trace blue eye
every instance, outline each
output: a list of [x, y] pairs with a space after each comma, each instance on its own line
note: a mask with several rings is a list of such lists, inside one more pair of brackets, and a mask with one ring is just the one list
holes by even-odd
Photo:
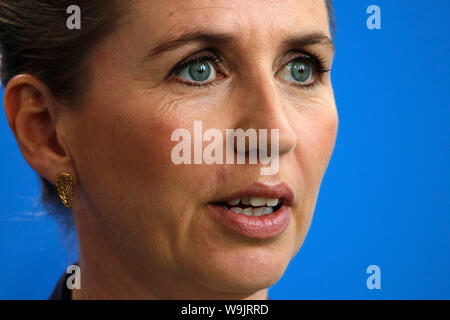
[[280, 73], [280, 75], [283, 79], [304, 84], [310, 82], [313, 77], [313, 65], [309, 62], [304, 59], [300, 58], [299, 59], [295, 59], [284, 66]]
[[215, 68], [211, 64], [209, 61], [203, 60], [190, 62], [179, 70], [176, 75], [192, 82], [201, 82], [213, 80], [215, 78], [216, 74]]

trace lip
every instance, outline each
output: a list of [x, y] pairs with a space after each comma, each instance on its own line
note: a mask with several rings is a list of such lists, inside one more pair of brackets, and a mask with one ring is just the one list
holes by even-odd
[[[276, 185], [268, 185], [260, 183], [255, 183], [223, 198], [217, 200], [212, 203], [208, 204], [208, 208], [214, 219], [231, 231], [250, 238], [259, 239], [268, 239], [282, 235], [289, 225], [291, 217], [291, 206], [294, 200], [294, 195], [291, 189], [285, 183], [281, 183]], [[270, 198], [278, 198], [282, 200], [282, 206], [276, 212], [261, 216], [249, 216], [237, 213], [220, 206], [217, 202], [225, 202], [232, 199], [244, 197], [242, 196], [254, 196]]]

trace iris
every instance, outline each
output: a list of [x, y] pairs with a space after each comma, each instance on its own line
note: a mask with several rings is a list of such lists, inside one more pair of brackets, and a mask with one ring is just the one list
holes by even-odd
[[300, 60], [295, 60], [295, 61], [291, 63], [291, 74], [295, 81], [301, 82], [305, 82], [309, 80], [311, 76], [312, 72], [310, 64], [304, 61]]
[[193, 81], [204, 81], [208, 79], [211, 73], [211, 69], [210, 65], [206, 62], [203, 62], [199, 61], [201, 62], [196, 62], [189, 65], [189, 74]]

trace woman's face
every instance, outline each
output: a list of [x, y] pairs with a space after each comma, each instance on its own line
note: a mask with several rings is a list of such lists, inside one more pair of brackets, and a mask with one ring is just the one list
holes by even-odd
[[[73, 208], [79, 230], [81, 258], [95, 255], [98, 263], [115, 263], [131, 274], [136, 275], [136, 281], [159, 297], [190, 295], [194, 297], [246, 297], [262, 291], [278, 281], [303, 242], [312, 218], [320, 186], [334, 146], [338, 125], [338, 120], [329, 72], [333, 56], [325, 3], [317, 0], [253, 1], [228, 0], [152, 1], [135, 0], [124, 24], [96, 47], [91, 60], [92, 82], [83, 106], [75, 111], [65, 111], [62, 128], [65, 142], [72, 157], [76, 183]], [[203, 132], [210, 128], [219, 129], [225, 136], [225, 129], [268, 129], [270, 143], [270, 129], [279, 129], [279, 169], [274, 175], [261, 175], [262, 164], [175, 164], [171, 157], [172, 150], [179, 142], [170, 140], [174, 130], [183, 128], [189, 130], [194, 144], [194, 121], [202, 121]], [[293, 193], [294, 199], [287, 209], [289, 220], [285, 230], [272, 235], [246, 234], [221, 223], [212, 204], [256, 183], [268, 185], [285, 184]], [[189, 33], [189, 39], [161, 46]], [[199, 61], [176, 68], [181, 63], [203, 56]]]

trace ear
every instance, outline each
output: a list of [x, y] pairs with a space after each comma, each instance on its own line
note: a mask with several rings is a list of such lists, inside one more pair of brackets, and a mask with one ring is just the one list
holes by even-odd
[[33, 76], [28, 74], [22, 74], [16, 76], [8, 82], [4, 94], [4, 106], [7, 119], [22, 154], [27, 163], [40, 175], [56, 186], [56, 174], [61, 171], [67, 171], [73, 173], [71, 160], [64, 144], [62, 131], [58, 132], [58, 129], [63, 130], [58, 116], [62, 110], [58, 103], [46, 85]]

